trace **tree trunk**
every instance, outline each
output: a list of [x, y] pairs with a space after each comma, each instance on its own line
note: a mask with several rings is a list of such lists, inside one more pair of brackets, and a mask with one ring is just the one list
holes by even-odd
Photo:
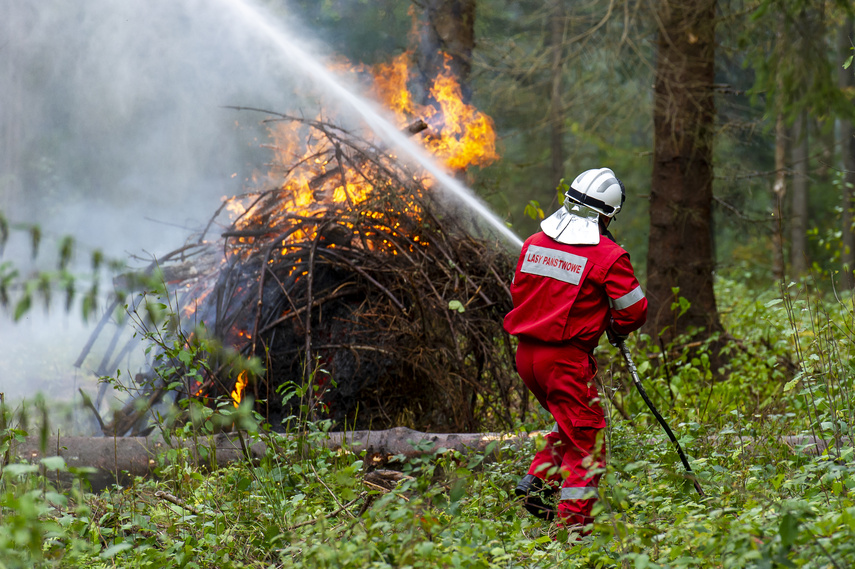
[[774, 204], [772, 233], [773, 237], [773, 274], [776, 280], [780, 282], [784, 280], [786, 272], [784, 249], [784, 236], [783, 213], [786, 191], [786, 161], [787, 131], [784, 119], [783, 113], [779, 113], [776, 120], [775, 153], [775, 179], [773, 187]]
[[791, 264], [791, 278], [800, 279], [806, 275], [808, 267], [807, 253], [808, 185], [808, 136], [807, 129], [808, 119], [807, 114], [804, 110], [796, 118], [793, 128], [793, 141], [792, 158], [794, 174], [792, 186], [791, 203], [790, 246]]
[[[841, 165], [843, 172], [842, 199], [842, 247], [841, 260], [842, 264], [841, 281], [841, 287], [845, 290], [855, 289], [855, 277], [852, 272], [855, 268], [855, 232], [853, 232], [853, 207], [855, 207], [855, 131], [852, 120], [843, 118], [840, 122], [840, 135]], [[838, 33], [838, 55], [846, 59], [851, 53], [852, 43], [855, 39], [855, 19], [849, 17]], [[842, 65], [838, 67], [838, 84], [841, 90], [851, 89], [855, 84], [855, 70], [851, 67], [845, 70]]]
[[550, 106], [549, 113], [551, 168], [550, 173], [550, 188], [557, 188], [560, 181], [564, 176], [564, 120], [562, 90], [562, 84], [564, 53], [563, 43], [564, 39], [565, 17], [564, 0], [553, 0], [553, 5], [550, 16], [549, 48], [552, 52], [550, 92]]
[[[650, 309], [646, 330], [654, 336], [667, 327], [666, 341], [693, 328], [703, 328], [709, 333], [720, 328], [713, 288], [714, 255], [712, 233], [712, 213], [713, 151], [715, 107], [713, 98], [716, 0], [660, 0], [658, 11], [659, 30], [653, 114], [654, 124], [654, 156], [650, 202], [650, 222], [647, 293]], [[677, 295], [688, 300], [691, 304], [681, 317], [671, 307], [676, 295], [672, 288], [679, 288]]]
[[417, 64], [420, 75], [417, 88], [423, 104], [427, 103], [429, 91], [434, 79], [445, 72], [446, 67], [457, 80], [460, 85], [464, 102], [468, 102], [472, 94], [468, 82], [471, 69], [471, 58], [475, 43], [475, 30], [476, 0], [426, 0], [422, 3], [423, 9], [421, 27], [419, 31], [419, 47], [417, 57]]
[[[782, 72], [778, 73], [776, 79], [776, 92], [775, 106], [777, 113], [775, 135], [775, 177], [773, 187], [773, 216], [772, 239], [773, 254], [772, 273], [777, 282], [782, 282], [785, 278], [786, 272], [784, 212], [786, 192], [787, 170], [787, 145], [788, 135], [784, 113], [784, 98], [785, 86]], [[787, 29], [784, 15], [778, 14], [776, 41], [775, 47], [779, 58], [783, 58], [789, 44], [787, 40]]]

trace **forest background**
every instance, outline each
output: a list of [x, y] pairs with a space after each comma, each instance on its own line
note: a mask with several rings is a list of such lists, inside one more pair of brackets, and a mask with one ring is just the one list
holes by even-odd
[[[843, 216], [851, 155], [847, 126], [852, 120], [852, 70], [843, 67], [852, 54], [851, 22], [846, 3], [764, 2], [719, 2], [715, 14], [715, 81], [706, 87], [714, 92], [716, 110], [712, 223], [716, 273], [757, 279], [757, 284], [772, 285], [783, 273], [774, 263], [773, 237], [777, 231], [776, 173], [785, 178], [782, 204], [785, 274], [800, 278], [811, 268], [827, 274], [840, 271], [844, 237]], [[525, 215], [526, 205], [535, 199], [547, 214], [557, 208], [557, 182], [598, 164], [611, 166], [628, 187], [627, 207], [614, 226], [642, 275], [646, 274], [653, 153], [653, 116], [657, 37], [670, 22], [678, 30], [679, 23], [662, 19], [668, 5], [640, 3], [596, 2], [572, 6], [559, 2], [478, 2], [470, 80], [473, 103], [496, 121], [501, 158], [495, 165], [469, 173], [472, 185], [524, 237], [536, 230], [536, 221]], [[369, 10], [361, 3], [302, 3], [307, 21], [323, 31], [336, 52], [358, 62], [381, 63], [413, 46], [411, 5], [378, 2]], [[797, 250], [807, 250], [803, 260], [789, 255], [794, 240]], [[783, 146], [783, 169], [774, 161]], [[775, 130], [780, 116], [784, 130]], [[695, 10], [712, 4], [694, 3]]]
[[[537, 229], [537, 217], [558, 207], [557, 182], [592, 167], [611, 166], [627, 186], [628, 200], [613, 229], [647, 285], [651, 264], [669, 253], [649, 221], [687, 195], [707, 194], [706, 204], [680, 211], [683, 225], [694, 225], [673, 265], [701, 263], [701, 282], [665, 279], [671, 296], [657, 299], [675, 325], [662, 342], [652, 327], [635, 348], [642, 354], [660, 354], [639, 366], [644, 378], [658, 381], [656, 397], [682, 431], [704, 485], [714, 488], [712, 501], [693, 498], [668, 445], [627, 389], [615, 387], [615, 414], [635, 418], [611, 428], [613, 470], [604, 480], [606, 498], [598, 520], [598, 536], [587, 540], [573, 559], [509, 507], [510, 483], [523, 467], [511, 449], [486, 462], [457, 454], [407, 465], [412, 479], [351, 520], [327, 527], [327, 516], [347, 511], [341, 502], [358, 498], [352, 479], [362, 466], [361, 459], [317, 451], [281, 462], [276, 442], [263, 465], [240, 464], [216, 477], [203, 478], [192, 459], [181, 456], [163, 471], [163, 483], [197, 511], [165, 506], [158, 483], [138, 481], [131, 496], [120, 488], [101, 496], [49, 492], [36, 467], [4, 468], [4, 523], [0, 536], [8, 567], [37, 560], [47, 566], [98, 559], [106, 565], [142, 563], [177, 555], [184, 563], [269, 566], [404, 566], [427, 562], [458, 566], [537, 566], [558, 560], [583, 566], [844, 567], [854, 559], [855, 507], [852, 502], [851, 391], [852, 288], [853, 90], [851, 6], [844, 2], [504, 2], [496, 0], [401, 2], [293, 2], [290, 9], [329, 45], [329, 53], [369, 65], [385, 62], [414, 46], [413, 22], [432, 9], [474, 14], [474, 46], [463, 77], [474, 105], [494, 119], [499, 137], [498, 162], [466, 173], [466, 182], [524, 237]], [[713, 80], [690, 86], [687, 114], [714, 121], [676, 160], [691, 165], [710, 163], [708, 185], [693, 180], [656, 202], [662, 151], [653, 136], [675, 126], [657, 119], [666, 51], [662, 37], [708, 47], [697, 55], [713, 63]], [[4, 154], [3, 209], [41, 206], [26, 195], [51, 179], [36, 143], [19, 155]], [[782, 433], [832, 441], [818, 449], [780, 440]], [[84, 196], [49, 195], [55, 209]], [[56, 461], [41, 464], [41, 471], [68, 469]], [[610, 381], [620, 384], [620, 370], [610, 369]], [[224, 487], [234, 496], [218, 502]], [[285, 519], [275, 512], [290, 503]], [[268, 1], [272, 12], [287, 9]]]

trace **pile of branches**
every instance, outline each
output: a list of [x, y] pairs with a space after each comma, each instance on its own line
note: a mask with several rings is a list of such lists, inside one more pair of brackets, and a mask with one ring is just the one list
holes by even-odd
[[[214, 243], [200, 240], [171, 254], [161, 268], [189, 321], [203, 321], [210, 333], [245, 356], [261, 356], [266, 372], [250, 380], [244, 392], [275, 427], [286, 418], [310, 412], [312, 418], [331, 418], [337, 428], [377, 429], [404, 426], [426, 431], [455, 432], [511, 427], [525, 410], [527, 396], [515, 371], [511, 340], [502, 328], [502, 319], [512, 306], [508, 285], [515, 259], [497, 238], [479, 232], [478, 224], [434, 198], [433, 181], [395, 158], [389, 151], [328, 123], [281, 116], [273, 120], [292, 121], [317, 151], [284, 169], [285, 182], [274, 188], [233, 198], [246, 210], [223, 229]], [[184, 396], [200, 398], [228, 397], [238, 380], [210, 366], [212, 377]], [[297, 212], [295, 190], [297, 176], [313, 191], [312, 203]], [[330, 197], [346, 188], [345, 199], [334, 203]], [[411, 135], [426, 128], [423, 122], [410, 127]], [[372, 187], [366, 196], [356, 196], [357, 188]], [[217, 225], [218, 210], [205, 232]]]

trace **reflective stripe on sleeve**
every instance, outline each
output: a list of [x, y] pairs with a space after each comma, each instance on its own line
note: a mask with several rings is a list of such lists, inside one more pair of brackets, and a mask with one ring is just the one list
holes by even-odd
[[586, 487], [564, 487], [561, 489], [560, 498], [561, 501], [570, 500], [583, 500], [597, 497], [597, 492], [596, 488], [584, 486]]
[[557, 422], [556, 422], [553, 427], [551, 431], [551, 433], [557, 433], [559, 432], [559, 428]]
[[620, 311], [628, 308], [645, 298], [643, 291], [640, 285], [628, 293], [617, 299], [610, 299], [610, 304], [613, 309]]

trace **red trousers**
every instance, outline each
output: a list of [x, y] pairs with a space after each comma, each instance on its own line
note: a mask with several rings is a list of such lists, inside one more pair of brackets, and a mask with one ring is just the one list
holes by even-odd
[[525, 384], [538, 400], [555, 418], [556, 426], [546, 437], [546, 446], [536, 454], [528, 472], [561, 488], [558, 505], [558, 516], [565, 526], [576, 524], [586, 525], [592, 522], [591, 511], [597, 496], [596, 490], [600, 475], [596, 471], [604, 466], [602, 439], [597, 436], [605, 426], [604, 414], [599, 403], [599, 394], [595, 384], [596, 364], [591, 354], [571, 345], [555, 345], [535, 343], [520, 340], [516, 356], [517, 369]]

